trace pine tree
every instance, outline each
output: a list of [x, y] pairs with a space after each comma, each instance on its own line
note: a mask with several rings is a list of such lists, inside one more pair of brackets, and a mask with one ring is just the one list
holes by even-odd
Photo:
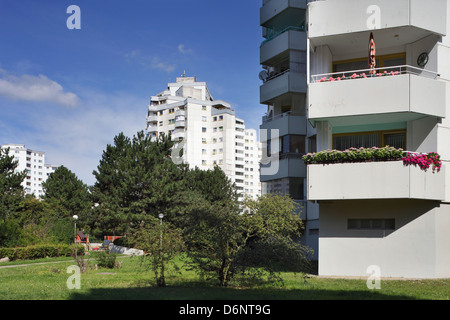
[[21, 184], [24, 180], [26, 176], [26, 171], [20, 172], [16, 172], [18, 164], [14, 159], [14, 156], [9, 156], [9, 148], [7, 149], [0, 149], [0, 220], [9, 218], [11, 213], [17, 209], [18, 205], [24, 196], [24, 190]]

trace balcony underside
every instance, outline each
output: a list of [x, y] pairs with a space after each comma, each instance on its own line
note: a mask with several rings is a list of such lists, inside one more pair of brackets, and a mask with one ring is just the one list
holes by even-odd
[[430, 0], [426, 2], [415, 0], [378, 0], [375, 6], [372, 0], [328, 0], [326, 1], [318, 1], [310, 3], [308, 8], [309, 18], [309, 37], [313, 46], [328, 45], [334, 54], [340, 54], [351, 52], [367, 51], [368, 37], [370, 32], [374, 33], [377, 49], [403, 45], [411, 43], [430, 35], [445, 36], [447, 31], [447, 0]]

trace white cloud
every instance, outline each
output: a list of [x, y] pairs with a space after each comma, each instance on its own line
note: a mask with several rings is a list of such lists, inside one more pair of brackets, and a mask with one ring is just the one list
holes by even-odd
[[184, 44], [179, 44], [178, 47], [178, 51], [183, 54], [193, 53], [192, 52], [192, 50], [190, 49], [186, 49]]
[[30, 75], [26, 75], [16, 76], [8, 74], [5, 70], [0, 69], [0, 75], [3, 75], [0, 79], [0, 96], [15, 100], [35, 102], [48, 102], [63, 106], [67, 106], [71, 107], [76, 106], [79, 100], [76, 94], [69, 92], [64, 92], [63, 86], [43, 75], [36, 76]]
[[[147, 99], [126, 94], [116, 93], [104, 93], [94, 92], [83, 89], [79, 91], [80, 100], [78, 108], [55, 108], [43, 106], [38, 109], [27, 103], [21, 103], [22, 113], [8, 113], [8, 120], [0, 118], [0, 143], [16, 143], [25, 144], [27, 148], [33, 149], [45, 152], [47, 164], [62, 165], [68, 168], [78, 176], [85, 184], [92, 185], [95, 181], [92, 171], [96, 170], [103, 152], [108, 144], [112, 144], [114, 137], [122, 131], [126, 136], [131, 137], [139, 131], [144, 130], [146, 125]], [[24, 128], [20, 125], [24, 123], [28, 124]], [[5, 104], [5, 109], [10, 108]]]
[[139, 50], [134, 50], [124, 55], [126, 59], [130, 63], [137, 63], [146, 68], [157, 69], [168, 73], [172, 73], [175, 69], [177, 65], [163, 61], [157, 56], [143, 56]]
[[170, 64], [162, 61], [157, 57], [153, 57], [151, 63], [151, 67], [155, 69], [159, 69], [168, 73], [172, 73], [175, 69], [176, 65], [174, 64]]

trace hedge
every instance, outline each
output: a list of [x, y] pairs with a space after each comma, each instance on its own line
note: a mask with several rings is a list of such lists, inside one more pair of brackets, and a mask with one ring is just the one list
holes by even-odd
[[[31, 246], [12, 248], [0, 248], [0, 259], [8, 257], [11, 261], [20, 259], [25, 260], [30, 260], [43, 258], [50, 257], [69, 257], [73, 255], [73, 245], [35, 245]], [[85, 251], [84, 245], [77, 245], [77, 255], [83, 255]]]

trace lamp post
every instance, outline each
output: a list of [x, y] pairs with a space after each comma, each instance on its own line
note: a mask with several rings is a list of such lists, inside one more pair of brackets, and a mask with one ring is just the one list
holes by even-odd
[[163, 249], [162, 244], [163, 240], [162, 235], [163, 237], [163, 227], [162, 225], [164, 216], [163, 214], [159, 214], [160, 224], [160, 265], [161, 263], [160, 277], [157, 282], [158, 282], [158, 286], [163, 287], [165, 287], [164, 270], [164, 263], [162, 253], [163, 253]]
[[76, 221], [78, 220], [78, 216], [76, 215], [73, 216], [74, 222], [74, 242], [76, 245]]
[[75, 258], [77, 261], [77, 255], [76, 238], [76, 232], [77, 234], [76, 229], [77, 231], [76, 224], [77, 219], [78, 221], [78, 216], [76, 215], [73, 216], [74, 222], [74, 244]]
[[162, 233], [163, 231], [162, 224], [164, 216], [163, 214], [159, 214], [160, 224], [160, 251], [162, 254]]

